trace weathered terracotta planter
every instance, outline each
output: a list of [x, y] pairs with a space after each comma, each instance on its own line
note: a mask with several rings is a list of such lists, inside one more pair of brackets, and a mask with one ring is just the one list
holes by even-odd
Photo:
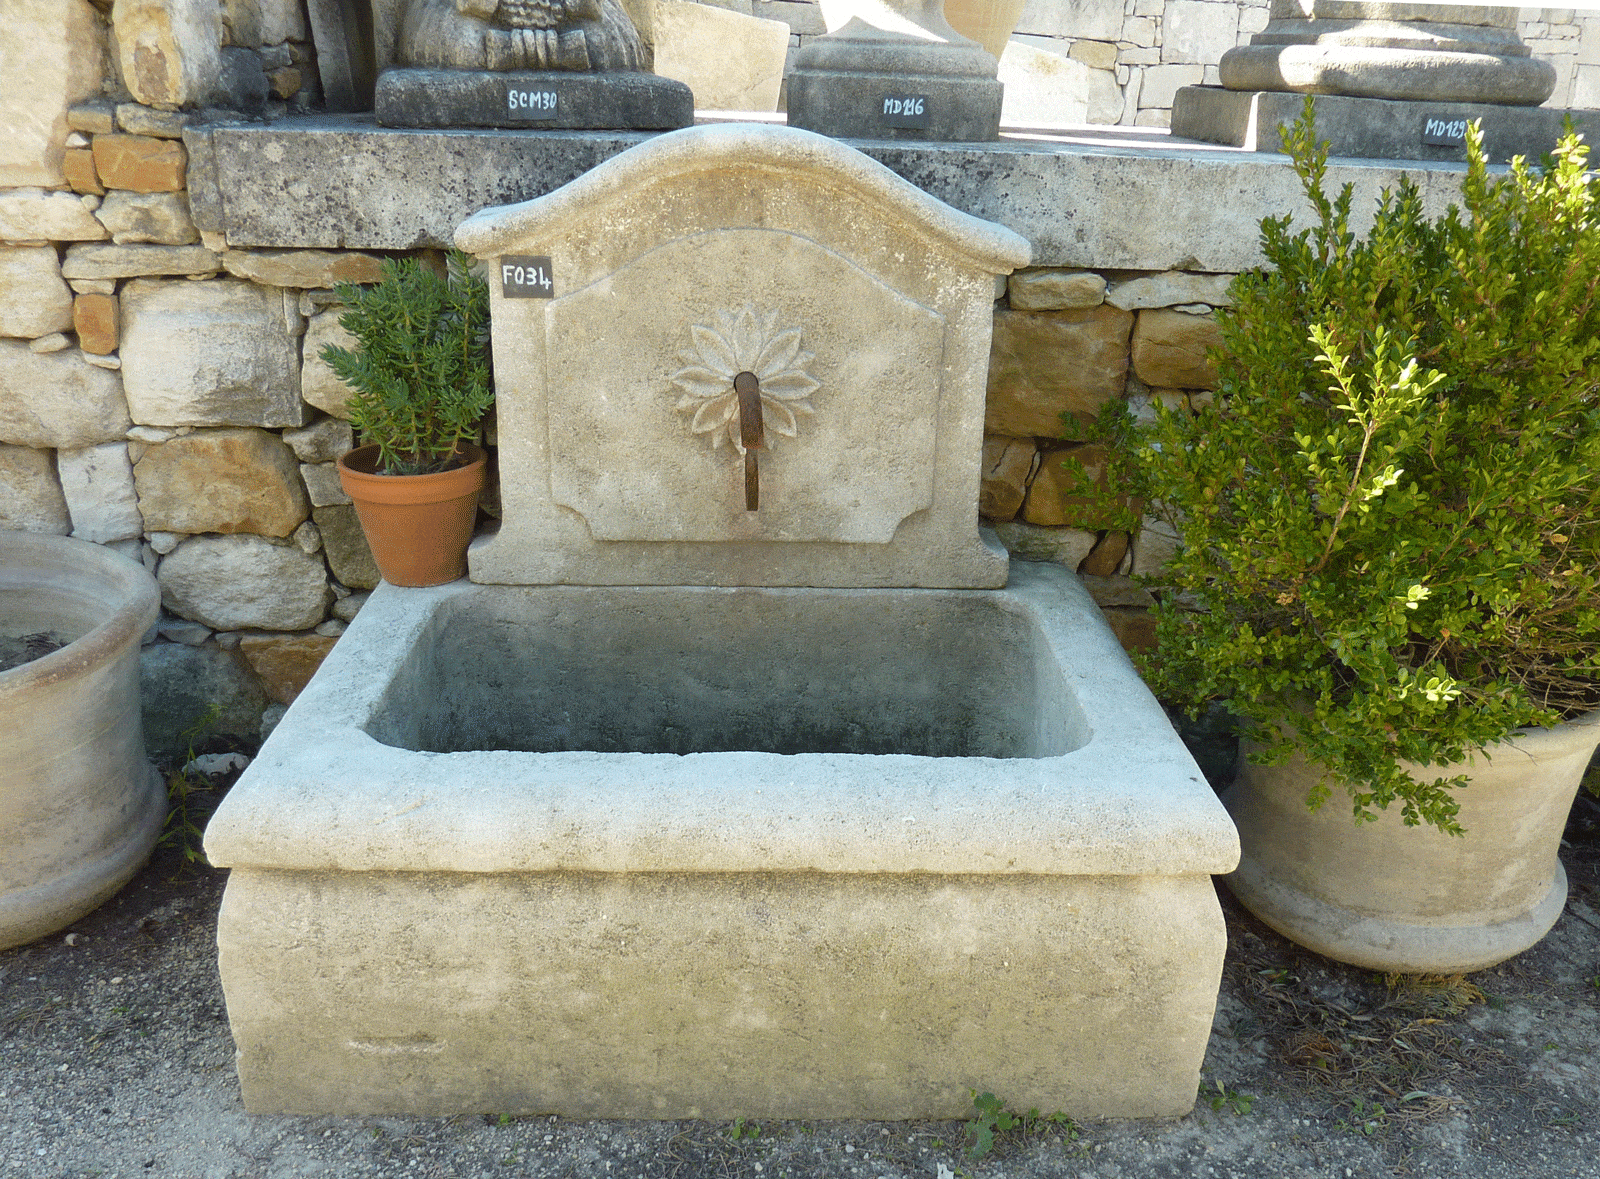
[[[1567, 877], [1556, 853], [1573, 798], [1600, 736], [1600, 710], [1549, 730], [1529, 730], [1489, 748], [1466, 763], [1471, 782], [1458, 796], [1464, 837], [1452, 837], [1426, 826], [1404, 827], [1397, 805], [1380, 814], [1376, 823], [1355, 823], [1345, 794], [1339, 787], [1318, 811], [1309, 811], [1305, 799], [1321, 772], [1301, 759], [1276, 768], [1241, 764], [1240, 776], [1223, 798], [1240, 831], [1241, 866], [1224, 880], [1239, 900], [1262, 920], [1292, 940], [1329, 957], [1363, 967], [1393, 972], [1456, 973], [1486, 968], [1533, 946], [1554, 925], [1566, 901]], [[1415, 775], [1449, 776], [1455, 768], [1412, 768]]]
[[417, 587], [441, 584], [465, 576], [467, 547], [472, 538], [479, 494], [485, 483], [486, 456], [478, 446], [463, 445], [460, 452], [470, 461], [452, 470], [428, 475], [398, 476], [375, 474], [379, 448], [374, 445], [356, 448], [337, 461], [341, 484], [352, 500], [375, 562], [384, 579], [395, 585]]
[[141, 638], [158, 614], [159, 590], [144, 568], [99, 545], [60, 537], [0, 532], [0, 627], [15, 635], [54, 630], [71, 639], [66, 647], [0, 674], [0, 948], [29, 942], [64, 927], [105, 901], [139, 870], [159, 836], [167, 811], [163, 782], [145, 759], [140, 719], [138, 660]]

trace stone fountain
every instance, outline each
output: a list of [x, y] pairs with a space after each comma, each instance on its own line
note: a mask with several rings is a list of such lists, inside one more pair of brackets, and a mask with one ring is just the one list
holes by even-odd
[[1193, 1105], [1226, 942], [1210, 874], [1231, 870], [1239, 856], [1233, 826], [1075, 577], [1057, 567], [1012, 565], [975, 516], [994, 277], [1028, 262], [1024, 239], [943, 205], [844, 144], [795, 129], [722, 124], [653, 138], [540, 199], [477, 213], [456, 237], [491, 268], [503, 526], [473, 547], [470, 579], [421, 591], [380, 587], [212, 820], [206, 852], [231, 873], [219, 921], [220, 963], [246, 1107], [254, 1112], [552, 1112], [581, 1117], [954, 1118], [969, 1110], [971, 1088], [1078, 1117], [1176, 1116]]

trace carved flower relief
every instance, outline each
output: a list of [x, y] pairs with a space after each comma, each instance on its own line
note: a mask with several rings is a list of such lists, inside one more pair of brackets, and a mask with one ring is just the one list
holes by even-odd
[[676, 409], [693, 414], [690, 427], [693, 434], [711, 434], [714, 450], [727, 442], [742, 454], [734, 378], [746, 370], [757, 377], [767, 447], [772, 448], [776, 434], [794, 438], [798, 433], [796, 415], [815, 412], [808, 399], [821, 385], [805, 371], [814, 354], [800, 350], [801, 330], [797, 327], [778, 329], [778, 312], [757, 312], [750, 303], [736, 312], [719, 308], [715, 313], [716, 326], [696, 324], [689, 328], [693, 346], [678, 353], [685, 366], [669, 377], [669, 385], [681, 393]]

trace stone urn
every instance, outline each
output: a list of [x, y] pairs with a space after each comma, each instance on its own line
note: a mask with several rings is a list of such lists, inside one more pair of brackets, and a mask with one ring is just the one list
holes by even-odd
[[145, 862], [161, 831], [167, 810], [163, 781], [146, 760], [141, 729], [138, 664], [142, 636], [158, 615], [159, 590], [144, 568], [99, 545], [61, 537], [4, 531], [0, 536], [0, 634], [19, 636], [50, 632], [67, 645], [0, 673], [0, 948], [26, 943], [64, 927], [111, 897]]
[[1463, 836], [1449, 836], [1430, 826], [1406, 827], [1396, 806], [1379, 813], [1375, 823], [1354, 822], [1345, 792], [1338, 785], [1320, 809], [1310, 811], [1305, 800], [1322, 773], [1300, 758], [1278, 767], [1241, 763], [1239, 778], [1222, 797], [1241, 834], [1241, 866], [1224, 880], [1246, 908], [1289, 939], [1336, 960], [1385, 972], [1458, 973], [1487, 968], [1529, 948], [1546, 934], [1561, 914], [1567, 897], [1567, 878], [1557, 852], [1576, 790], [1600, 738], [1600, 709], [1551, 729], [1526, 730], [1481, 751], [1462, 765], [1411, 768], [1413, 775], [1435, 777], [1467, 773], [1468, 785], [1458, 793]]

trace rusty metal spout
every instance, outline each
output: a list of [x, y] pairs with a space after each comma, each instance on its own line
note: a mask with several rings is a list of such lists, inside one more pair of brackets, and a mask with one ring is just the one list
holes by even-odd
[[764, 448], [764, 427], [758, 377], [749, 371], [742, 371], [734, 377], [734, 389], [737, 395], [741, 444], [744, 449], [745, 495], [746, 511], [757, 511], [759, 506], [759, 468], [755, 452]]

